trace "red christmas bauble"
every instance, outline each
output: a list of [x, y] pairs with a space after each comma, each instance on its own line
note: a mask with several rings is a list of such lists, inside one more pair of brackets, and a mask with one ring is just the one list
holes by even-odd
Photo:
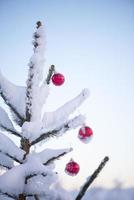
[[65, 80], [64, 75], [60, 73], [55, 73], [52, 77], [52, 81], [55, 86], [59, 86], [63, 84]]
[[85, 127], [80, 128], [78, 135], [78, 136], [82, 141], [86, 141], [87, 140], [88, 142], [89, 138], [91, 138], [93, 136], [93, 132], [91, 128], [87, 126], [83, 126]]
[[74, 161], [71, 159], [69, 163], [66, 165], [65, 172], [70, 175], [73, 176], [77, 175], [80, 169], [80, 168], [79, 164]]

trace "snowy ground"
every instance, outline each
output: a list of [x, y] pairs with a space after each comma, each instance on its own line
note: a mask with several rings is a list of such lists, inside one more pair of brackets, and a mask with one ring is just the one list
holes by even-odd
[[[97, 188], [93, 188], [88, 191], [84, 197], [83, 200], [91, 200], [89, 199], [94, 200], [134, 200], [134, 188], [125, 188], [127, 189], [119, 188], [107, 189], [99, 187]], [[75, 197], [77, 193], [76, 191], [74, 192], [73, 193], [73, 197]]]

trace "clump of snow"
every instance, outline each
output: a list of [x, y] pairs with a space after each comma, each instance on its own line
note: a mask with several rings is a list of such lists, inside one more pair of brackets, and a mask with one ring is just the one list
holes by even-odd
[[[0, 176], [0, 190], [3, 192], [8, 193], [13, 195], [17, 195], [24, 192], [24, 191], [28, 191], [26, 192], [28, 193], [32, 192], [27, 190], [29, 189], [26, 189], [27, 185], [25, 185], [25, 178], [32, 175], [36, 174], [39, 175], [43, 173], [44, 174], [46, 174], [46, 176], [49, 176], [53, 174], [48, 168], [43, 165], [42, 164], [36, 157], [29, 157], [24, 164], [18, 165], [20, 166], [15, 166], [15, 167], [7, 171], [7, 172]], [[32, 177], [31, 178], [32, 180]]]
[[22, 135], [26, 138], [30, 140], [34, 139], [35, 138], [39, 135], [40, 135], [42, 127], [42, 122], [41, 121], [37, 121], [27, 122], [27, 121], [23, 123], [22, 130]]
[[14, 194], [16, 195], [23, 192], [24, 184], [24, 179], [25, 177], [23, 172], [22, 174], [22, 170], [23, 166], [21, 165], [19, 166], [17, 166], [9, 170], [1, 176], [0, 177], [0, 190], [5, 193]]
[[54, 176], [54, 174], [47, 174], [45, 177], [41, 175], [35, 176], [32, 178], [28, 180], [27, 185], [25, 185], [25, 193], [28, 194], [38, 194], [42, 195], [48, 193], [50, 193], [49, 189], [51, 184], [54, 182], [54, 177], [55, 177], [56, 180], [57, 176], [56, 175]]

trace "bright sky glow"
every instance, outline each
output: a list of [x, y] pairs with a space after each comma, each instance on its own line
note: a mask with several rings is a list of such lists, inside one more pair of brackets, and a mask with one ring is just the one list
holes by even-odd
[[[134, 165], [134, 88], [134, 1], [130, 0], [108, 0], [96, 1], [86, 0], [70, 0], [66, 1], [58, 0], [53, 1], [45, 0], [25, 0], [21, 1], [13, 0], [0, 0], [0, 24], [1, 28], [0, 45], [0, 68], [7, 78], [17, 84], [24, 85], [27, 75], [27, 64], [32, 53], [32, 48], [31, 41], [36, 21], [41, 20], [46, 26], [47, 47], [46, 54], [46, 73], [50, 64], [55, 64], [58, 71], [64, 74], [66, 79], [65, 85], [57, 88], [52, 86], [51, 94], [48, 100], [48, 110], [56, 108], [75, 96], [85, 87], [90, 89], [90, 97], [80, 108], [77, 112], [77, 114], [81, 112], [85, 114], [87, 118], [87, 125], [91, 126], [94, 132], [94, 137], [90, 144], [82, 144], [77, 137], [78, 130], [69, 132], [66, 136], [50, 142], [55, 148], [73, 146], [74, 152], [63, 159], [63, 162], [57, 160], [57, 170], [61, 171], [65, 187], [70, 188], [80, 186], [86, 177], [89, 176], [98, 165], [102, 158], [107, 154], [110, 158], [109, 163], [96, 181], [95, 185], [112, 186], [114, 179], [118, 179], [124, 182], [126, 186], [134, 186], [134, 172], [133, 174]], [[63, 173], [65, 164], [71, 157], [80, 163], [81, 171], [76, 177], [69, 177]]]

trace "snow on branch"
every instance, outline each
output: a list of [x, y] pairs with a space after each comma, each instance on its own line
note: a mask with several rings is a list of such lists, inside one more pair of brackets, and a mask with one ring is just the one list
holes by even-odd
[[77, 116], [72, 119], [71, 119], [65, 123], [60, 127], [57, 128], [53, 130], [47, 131], [46, 132], [44, 128], [45, 133], [40, 134], [40, 136], [35, 139], [31, 141], [31, 145], [33, 145], [45, 139], [52, 137], [61, 135], [67, 131], [71, 129], [74, 129], [83, 124], [85, 120], [85, 117], [82, 115], [78, 115], [80, 116]]
[[10, 197], [4, 194], [1, 194], [0, 192], [0, 200], [12, 200], [17, 198], [15, 197], [11, 197], [10, 195]]
[[56, 160], [57, 160], [61, 157], [72, 151], [71, 147], [70, 149], [71, 150], [67, 152], [63, 151], [65, 152], [58, 154], [60, 155], [54, 156], [48, 160], [48, 161], [43, 164], [46, 165], [50, 164], [50, 163], [55, 161]]
[[[44, 173], [44, 176], [40, 175], [35, 176], [29, 179], [26, 185], [25, 189], [25, 193], [28, 198], [28, 196], [32, 196], [36, 195], [44, 197], [43, 200], [46, 196], [48, 200], [53, 199], [60, 199], [55, 197], [58, 196], [54, 193], [57, 192], [55, 193], [59, 192], [54, 188], [54, 182], [57, 182], [57, 178], [58, 178], [56, 174], [55, 175], [49, 174], [45, 175]], [[50, 188], [51, 183], [53, 186], [51, 187]], [[49, 197], [51, 193], [51, 198], [49, 198]]]
[[24, 168], [20, 165], [15, 167], [14, 167], [11, 169], [7, 171], [7, 172], [0, 176], [0, 191], [4, 192], [2, 193], [7, 193], [13, 196], [16, 196], [16, 198], [18, 194], [23, 192], [24, 186], [24, 177], [22, 173], [23, 170], [21, 169]]
[[[37, 29], [33, 36], [34, 38], [33, 44], [34, 46], [34, 53], [30, 60], [29, 65], [29, 69], [27, 82], [26, 95], [26, 115], [27, 121], [30, 121], [32, 117], [32, 120], [36, 120], [38, 116], [39, 116], [40, 118], [42, 106], [40, 109], [39, 104], [38, 100], [37, 102], [38, 95], [40, 95], [39, 91], [39, 87], [43, 78], [44, 59], [45, 42], [44, 29], [43, 24], [42, 26], [41, 22], [37, 22]], [[47, 88], [46, 89], [47, 91]], [[38, 108], [38, 111], [37, 110]], [[38, 115], [37, 114], [38, 112]]]
[[5, 134], [0, 133], [0, 152], [11, 158], [16, 161], [20, 163], [21, 163], [21, 162], [23, 159], [23, 157], [25, 153], [22, 149], [18, 148], [11, 139], [8, 139], [10, 138], [4, 135]]
[[29, 156], [34, 156], [40, 159], [41, 161], [44, 165], [48, 165], [49, 164], [55, 160], [56, 160], [63, 156], [72, 151], [72, 148], [68, 148], [64, 149], [46, 149], [38, 153], [35, 153]]
[[10, 169], [12, 168], [2, 163], [1, 162], [0, 160], [0, 167], [3, 168]]
[[18, 133], [15, 129], [15, 131], [8, 128], [4, 126], [0, 125], [0, 127], [2, 130], [6, 130], [5, 131], [10, 133], [21, 138], [22, 136], [21, 137], [20, 133]]
[[[18, 195], [23, 193], [26, 194], [25, 192], [29, 193], [28, 186], [29, 180], [32, 184], [32, 179], [35, 177], [40, 175], [44, 177], [48, 177], [50, 176], [51, 181], [53, 182], [55, 175], [50, 169], [42, 164], [38, 158], [34, 157], [28, 157], [23, 164], [16, 166], [9, 170], [7, 172], [0, 176], [0, 191], [3, 191], [1, 192], [10, 194], [14, 196], [18, 196]], [[38, 183], [40, 187], [41, 182], [39, 180]], [[49, 178], [48, 178], [44, 181], [50, 181]]]
[[21, 137], [21, 136], [15, 129], [12, 123], [4, 109], [0, 107], [0, 127], [1, 129], [11, 133], [14, 135], [19, 136], [17, 137]]
[[[52, 182], [48, 180], [48, 176], [47, 175], [42, 173], [43, 174], [38, 175], [36, 173], [34, 177], [34, 175], [29, 179], [28, 180], [28, 181], [25, 188], [25, 194], [28, 198], [29, 196], [42, 195], [42, 196], [45, 195], [47, 192], [48, 194], [49, 188], [49, 183]], [[50, 176], [49, 178], [51, 179]]]
[[[67, 103], [65, 104], [57, 110], [53, 112], [47, 113], [45, 113], [42, 122], [39, 117], [37, 120], [28, 122], [28, 121], [25, 122], [22, 127], [22, 133], [25, 138], [29, 139], [32, 144], [39, 142], [44, 139], [53, 136], [58, 135], [59, 131], [60, 131], [61, 134], [61, 131], [64, 132], [70, 128], [75, 128], [83, 123], [84, 119], [85, 118], [81, 115], [71, 120], [67, 121], [69, 117], [70, 114], [85, 100], [88, 96], [88, 90], [86, 89], [84, 89], [79, 95]], [[38, 108], [37, 111], [35, 108], [36, 114], [36, 116], [40, 113]], [[37, 95], [37, 94], [42, 92], [38, 91], [36, 95], [39, 97], [42, 97], [39, 95], [41, 94]], [[44, 99], [42, 98], [40, 98], [40, 102], [41, 101]], [[46, 87], [48, 87], [47, 84]], [[77, 124], [78, 122], [78, 126]]]
[[36, 121], [40, 119], [41, 119], [42, 111], [42, 109], [44, 105], [49, 94], [49, 85], [45, 83], [43, 84], [39, 87], [37, 89], [34, 94], [32, 104], [32, 116], [31, 121]]
[[16, 196], [8, 194], [7, 192], [2, 192], [0, 189], [0, 195], [6, 196], [7, 198], [6, 199], [4, 197], [3, 200], [5, 199], [5, 200], [10, 200], [15, 199], [13, 200], [18, 200]]
[[88, 97], [89, 93], [88, 89], [84, 89], [80, 94], [73, 99], [66, 103], [55, 111], [54, 112], [50, 112], [44, 113], [43, 120], [43, 128], [48, 128], [49, 130], [50, 126], [53, 130], [54, 129], [58, 126], [60, 126], [67, 121], [68, 118], [70, 114], [74, 112], [83, 102], [87, 97]]
[[7, 156], [17, 162], [21, 164], [22, 162], [15, 157], [11, 155], [8, 153], [6, 153], [1, 150], [0, 149], [0, 153], [2, 153], [6, 156]]
[[0, 107], [0, 126], [3, 126], [7, 128], [7, 129], [11, 129], [11, 130], [15, 131], [15, 129], [12, 123], [4, 109]]
[[6, 155], [0, 152], [0, 166], [4, 167], [8, 169], [10, 169], [14, 166], [13, 161], [13, 159], [12, 159]]
[[33, 178], [33, 177], [41, 175], [41, 176], [46, 177], [48, 175], [46, 173], [42, 173], [38, 172], [39, 173], [34, 173], [29, 175], [25, 177], [25, 184], [27, 184], [29, 179]]
[[14, 117], [16, 122], [20, 125], [24, 122], [25, 114], [25, 87], [19, 86], [17, 86], [9, 81], [2, 75], [1, 70], [0, 72], [0, 94], [3, 99], [5, 102], [9, 107]]

